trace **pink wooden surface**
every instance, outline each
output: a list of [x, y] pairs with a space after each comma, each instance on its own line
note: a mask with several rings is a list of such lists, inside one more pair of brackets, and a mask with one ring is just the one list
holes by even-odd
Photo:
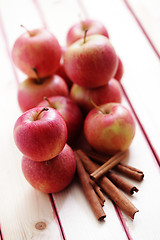
[[[0, 86], [1, 110], [3, 114], [0, 130], [1, 134], [1, 148], [0, 168], [1, 174], [0, 189], [1, 193], [0, 198], [0, 214], [1, 238], [5, 240], [28, 239], [67, 239], [71, 240], [80, 239], [135, 239], [158, 240], [160, 234], [158, 221], [160, 212], [159, 201], [160, 203], [160, 195], [158, 191], [160, 186], [159, 165], [160, 150], [159, 145], [159, 138], [160, 134], [159, 119], [160, 115], [159, 110], [160, 95], [159, 94], [160, 85], [159, 80], [160, 75], [159, 60], [159, 48], [157, 38], [157, 34], [152, 29], [153, 24], [148, 25], [143, 10], [142, 6], [145, 6], [145, 2], [141, 0], [141, 7], [133, 1], [124, 1], [120, 0], [106, 1], [102, 0], [98, 1], [66, 0], [49, 0], [45, 1], [41, 0], [25, 0], [21, 1], [1, 0], [0, 5], [0, 47], [1, 77]], [[107, 216], [105, 223], [98, 223], [94, 216], [79, 184], [75, 178], [73, 182], [67, 189], [60, 193], [51, 195], [44, 194], [35, 190], [27, 183], [22, 174], [21, 169], [21, 154], [15, 146], [12, 135], [14, 123], [17, 118], [21, 113], [17, 101], [17, 85], [26, 78], [13, 64], [11, 60], [10, 53], [15, 39], [22, 33], [22, 29], [19, 27], [21, 23], [29, 28], [46, 27], [56, 35], [62, 45], [65, 45], [65, 38], [68, 28], [80, 18], [87, 18], [88, 17], [98, 19], [104, 23], [109, 31], [113, 44], [123, 61], [125, 69], [125, 73], [122, 80], [123, 98], [123, 104], [132, 110], [136, 121], [136, 135], [132, 145], [131, 144], [129, 163], [134, 166], [143, 170], [145, 174], [145, 178], [142, 183], [132, 182], [136, 184], [140, 190], [137, 194], [129, 198], [141, 211], [136, 214], [134, 222], [130, 219], [106, 197], [106, 203], [104, 209], [106, 210]], [[45, 222], [47, 227], [42, 231], [35, 228], [36, 222]], [[159, 13], [157, 9], [156, 15], [159, 20]], [[154, 20], [150, 14], [150, 19]]]

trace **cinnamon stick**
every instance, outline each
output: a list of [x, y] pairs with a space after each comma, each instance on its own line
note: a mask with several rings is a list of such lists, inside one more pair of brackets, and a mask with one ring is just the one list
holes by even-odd
[[95, 215], [98, 220], [103, 220], [106, 216], [106, 215], [98, 198], [91, 184], [90, 185], [90, 180], [89, 176], [86, 172], [80, 159], [79, 155], [75, 152], [75, 156], [77, 165], [77, 171], [80, 183], [81, 183], [82, 187], [87, 198]]
[[90, 175], [91, 179], [95, 181], [96, 180], [106, 173], [115, 166], [122, 160], [123, 160], [126, 155], [126, 152], [120, 152], [116, 154], [112, 157], [105, 163], [102, 165], [92, 173]]
[[94, 160], [98, 163], [102, 164], [106, 162], [110, 157], [104, 154], [102, 154], [92, 150], [83, 150], [84, 153], [89, 157]]
[[[115, 166], [117, 167], [114, 167], [114, 171], [115, 170], [121, 173], [122, 173], [127, 176], [133, 179], [138, 181], [142, 181], [144, 177], [144, 173], [140, 170], [133, 167], [125, 164], [120, 163]], [[91, 158], [98, 163], [102, 164], [103, 163], [107, 162], [109, 158], [108, 156], [91, 150], [87, 151], [85, 150], [86, 155]]]
[[98, 194], [97, 197], [102, 207], [104, 206], [104, 203], [101, 198], [99, 198]]
[[144, 177], [144, 173], [142, 171], [131, 166], [120, 163], [120, 165], [119, 163], [116, 167], [115, 165], [114, 171], [115, 170], [121, 173], [122, 173], [127, 176], [133, 179], [138, 181], [142, 181]]
[[103, 202], [105, 202], [105, 198], [103, 193], [102, 193], [101, 189], [94, 181], [90, 179], [90, 182], [95, 191], [97, 195], [101, 200], [101, 202], [105, 203]]
[[112, 182], [113, 183], [119, 188], [121, 189], [128, 194], [134, 195], [133, 194], [135, 193], [133, 192], [138, 192], [139, 190], [138, 188], [124, 179], [115, 173], [111, 172], [110, 170], [107, 174], [107, 176]]
[[[103, 176], [97, 180], [96, 181], [97, 183], [103, 190], [108, 196], [111, 199], [129, 216], [133, 219], [134, 219], [134, 217], [135, 213], [139, 211], [127, 198], [109, 179], [107, 177]], [[75, 151], [77, 152], [84, 166], [89, 173], [91, 173], [95, 171], [99, 166], [91, 161], [83, 151], [79, 150]]]

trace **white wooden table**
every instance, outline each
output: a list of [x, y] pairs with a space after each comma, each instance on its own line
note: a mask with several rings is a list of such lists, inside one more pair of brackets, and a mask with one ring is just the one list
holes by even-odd
[[[126, 1], [120, 0], [40, 0], [0, 0], [0, 109], [1, 113], [0, 132], [0, 217], [1, 239], [8, 240], [40, 239], [91, 240], [105, 239], [114, 240], [120, 239], [149, 240], [160, 240], [160, 234], [159, 220], [160, 212], [160, 143], [160, 48], [160, 0], [130, 0]], [[122, 87], [124, 91], [123, 104], [132, 110], [136, 121], [136, 135], [130, 148], [129, 164], [143, 170], [145, 175], [144, 181], [140, 183], [132, 181], [139, 188], [139, 192], [129, 198], [140, 211], [135, 215], [135, 219], [131, 220], [124, 212], [118, 211], [110, 200], [106, 197], [105, 209], [107, 216], [105, 222], [98, 222], [93, 214], [81, 188], [76, 178], [67, 189], [58, 194], [48, 195], [35, 190], [25, 180], [21, 170], [21, 154], [15, 145], [13, 138], [13, 127], [16, 120], [21, 113], [17, 101], [17, 85], [26, 78], [12, 63], [10, 54], [14, 41], [23, 31], [19, 24], [25, 25], [29, 29], [45, 27], [56, 35], [61, 45], [65, 45], [65, 39], [66, 33], [70, 26], [81, 19], [90, 18], [99, 20], [104, 23], [109, 32], [112, 43], [123, 62], [125, 71], [122, 81]], [[46, 223], [45, 229], [40, 230], [35, 227], [37, 223]]]

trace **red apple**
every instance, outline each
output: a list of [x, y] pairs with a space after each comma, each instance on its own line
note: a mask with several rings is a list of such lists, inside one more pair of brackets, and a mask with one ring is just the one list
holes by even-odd
[[51, 108], [36, 107], [29, 110], [22, 114], [17, 120], [14, 127], [14, 139], [16, 144], [18, 148], [24, 155], [33, 160], [38, 161], [43, 161], [48, 160], [56, 156], [61, 152], [63, 148], [66, 143], [67, 137], [67, 129], [66, 124], [62, 116], [55, 109]]
[[100, 105], [111, 102], [114, 102], [121, 103], [122, 95], [122, 93], [120, 85], [118, 81], [114, 79], [111, 79], [108, 83], [100, 87], [94, 88], [85, 88], [80, 86], [74, 83], [70, 91], [70, 95], [71, 99], [77, 103], [83, 111], [84, 113], [88, 113], [94, 107], [88, 99], [91, 98], [95, 104]]
[[28, 76], [32, 78], [35, 78], [35, 73], [31, 69], [36, 68], [40, 78], [43, 78], [51, 75], [55, 73], [58, 68], [60, 63], [61, 53], [61, 48], [58, 41], [54, 35], [47, 30], [45, 29], [35, 29], [33, 30], [27, 31], [20, 36], [15, 42], [12, 51], [12, 56], [14, 64], [23, 72]]
[[18, 94], [18, 102], [20, 107], [22, 111], [23, 112], [37, 106], [39, 102], [41, 102], [43, 100], [44, 96], [48, 97], [57, 95], [68, 96], [69, 94], [68, 86], [67, 85], [63, 79], [59, 76], [58, 75], [54, 75], [43, 79], [28, 78], [19, 85]]
[[119, 151], [124, 151], [128, 149], [132, 141], [135, 134], [135, 123], [132, 115], [130, 111], [125, 107], [121, 104], [115, 103], [109, 103], [100, 106], [101, 111], [95, 108], [90, 111], [87, 116], [84, 123], [84, 133], [89, 144], [97, 151], [107, 154], [114, 154]]
[[73, 25], [69, 30], [67, 34], [66, 40], [67, 44], [67, 45], [71, 45], [74, 42], [84, 37], [84, 32], [87, 28], [87, 34], [89, 36], [94, 34], [98, 34], [106, 36], [108, 39], [109, 37], [107, 30], [104, 25], [100, 22], [96, 20], [88, 19], [85, 20], [80, 22]]
[[67, 85], [69, 89], [71, 88], [72, 84], [72, 82], [67, 75], [65, 71], [63, 61], [62, 63], [61, 61], [60, 66], [57, 71], [56, 74], [63, 78]]
[[117, 69], [118, 59], [115, 51], [108, 38], [104, 36], [100, 35], [93, 35], [82, 39], [81, 39], [70, 45], [65, 53], [64, 58], [64, 65], [66, 73], [71, 80], [75, 83], [83, 87], [89, 88], [93, 88], [101, 86], [105, 84], [114, 76]]
[[82, 114], [79, 108], [76, 103], [75, 103], [70, 99], [66, 97], [60, 96], [54, 96], [49, 98], [48, 97], [47, 101], [45, 100], [38, 104], [40, 105], [37, 106], [49, 107], [47, 106], [52, 107], [58, 111], [61, 114], [65, 121], [67, 126], [68, 134], [67, 141], [69, 145], [74, 143], [74, 142], [77, 136], [78, 137], [80, 132], [82, 128], [83, 118]]
[[28, 158], [24, 156], [23, 155], [22, 162], [22, 170], [24, 175], [26, 179], [34, 188], [46, 193], [53, 193], [61, 191], [69, 185], [73, 179], [76, 168], [76, 163], [75, 159], [74, 154], [71, 148], [66, 144], [62, 151], [59, 154], [59, 155], [52, 159], [47, 161], [39, 162], [33, 161]]
[[56, 74], [60, 76], [64, 79], [67, 84], [67, 85], [69, 89], [72, 85], [72, 82], [67, 75], [64, 68], [64, 53], [66, 52], [67, 48], [68, 47], [63, 47], [61, 48], [62, 50], [62, 54], [60, 62], [60, 65], [57, 71], [56, 70]]
[[118, 65], [117, 70], [115, 74], [114, 78], [120, 82], [120, 81], [122, 77], [124, 72], [124, 68], [121, 60], [118, 56]]

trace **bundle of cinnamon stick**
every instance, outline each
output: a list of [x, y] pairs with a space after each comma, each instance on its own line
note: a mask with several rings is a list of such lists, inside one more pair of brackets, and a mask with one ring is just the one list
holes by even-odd
[[[134, 220], [135, 213], [139, 211], [123, 193], [118, 189], [120, 189], [127, 193], [132, 195], [134, 192], [138, 192], [138, 188], [130, 183], [116, 173], [119, 172], [125, 176], [129, 177], [138, 181], [142, 181], [144, 176], [143, 172], [137, 169], [125, 164], [120, 163], [126, 156], [128, 152], [120, 152], [114, 155], [113, 157], [109, 158], [104, 155], [98, 153], [93, 151], [83, 151], [79, 149], [74, 151], [76, 159], [77, 165], [77, 172], [81, 185], [95, 215], [98, 220], [103, 220], [106, 216], [106, 215], [103, 209], [105, 198], [104, 193], [122, 210], [129, 216]], [[102, 164], [101, 166], [98, 164]], [[112, 171], [114, 168], [114, 172]]]

